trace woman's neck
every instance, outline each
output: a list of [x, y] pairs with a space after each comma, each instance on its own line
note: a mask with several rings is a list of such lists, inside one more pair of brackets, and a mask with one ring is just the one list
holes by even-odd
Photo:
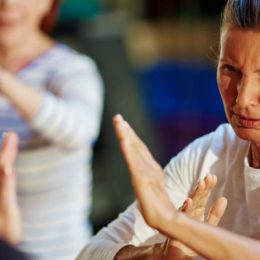
[[256, 168], [260, 168], [260, 145], [253, 143], [255, 144], [251, 144], [249, 158], [249, 162], [251, 167]]
[[29, 39], [25, 39], [22, 43], [16, 44], [5, 46], [0, 46], [0, 68], [4, 68], [11, 72], [15, 72], [22, 68], [26, 64], [27, 64], [35, 58], [46, 51], [54, 45], [54, 41], [45, 35], [41, 33], [37, 33], [31, 35]]

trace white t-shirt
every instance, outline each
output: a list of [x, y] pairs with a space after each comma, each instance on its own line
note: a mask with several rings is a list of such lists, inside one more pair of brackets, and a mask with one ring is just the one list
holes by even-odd
[[[194, 188], [198, 179], [203, 178], [207, 173], [218, 176], [218, 182], [209, 199], [209, 206], [217, 198], [224, 195], [228, 200], [228, 208], [219, 226], [253, 238], [260, 238], [260, 195], [260, 170], [249, 167], [247, 156], [250, 144], [236, 136], [230, 125], [224, 124], [215, 129], [217, 130], [194, 141], [175, 157], [170, 162], [165, 168], [166, 179], [166, 183], [169, 194], [175, 206], [180, 207], [189, 194]], [[127, 244], [131, 244], [137, 246], [153, 244], [164, 241], [165, 237], [147, 225], [137, 207], [137, 203], [133, 203], [129, 208], [107, 227], [98, 232], [98, 233], [83, 250], [77, 259], [93, 259], [97, 260], [104, 259], [113, 259], [115, 255], [121, 247]]]

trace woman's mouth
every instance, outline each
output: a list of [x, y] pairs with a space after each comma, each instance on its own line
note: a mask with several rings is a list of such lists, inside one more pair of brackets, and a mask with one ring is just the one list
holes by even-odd
[[18, 22], [16, 17], [11, 17], [1, 16], [0, 19], [0, 26], [3, 27], [11, 27], [15, 26]]
[[249, 128], [255, 128], [260, 126], [260, 117], [259, 119], [257, 118], [252, 118], [246, 117], [239, 115], [235, 114], [235, 119], [240, 127]]

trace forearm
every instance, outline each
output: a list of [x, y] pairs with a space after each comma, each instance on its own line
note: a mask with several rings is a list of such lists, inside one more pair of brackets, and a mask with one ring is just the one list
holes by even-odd
[[170, 221], [171, 225], [164, 226], [162, 232], [170, 237], [179, 239], [182, 242], [203, 256], [210, 259], [220, 260], [225, 259], [248, 259], [252, 260], [260, 258], [260, 244], [258, 241], [235, 234], [229, 231], [216, 227], [199, 222], [189, 218], [183, 214], [180, 213], [171, 220]]
[[51, 141], [67, 149], [73, 149], [91, 144], [96, 138], [99, 132], [100, 119], [101, 115], [99, 107], [92, 111], [89, 110], [88, 103], [76, 98], [68, 100], [58, 97], [49, 92], [45, 92], [43, 95], [42, 102], [37, 113], [30, 121], [30, 125], [38, 132]]
[[[72, 149], [84, 146], [88, 143], [91, 144], [95, 140], [99, 130], [101, 111], [101, 102], [89, 105], [88, 100], [87, 100], [75, 92], [73, 98], [64, 98], [58, 97], [47, 91], [44, 92], [33, 87], [24, 85], [24, 84], [14, 78], [11, 74], [3, 71], [0, 84], [0, 91], [9, 101], [23, 118], [38, 132], [47, 139], [68, 149]], [[77, 134], [74, 133], [76, 128]]]
[[16, 109], [21, 115], [24, 119], [30, 120], [37, 112], [40, 106], [42, 98], [42, 92], [37, 89], [27, 86], [24, 84], [16, 80], [12, 75], [7, 72], [3, 71], [1, 71], [0, 82], [0, 93], [9, 100], [9, 101]]
[[147, 246], [136, 247], [132, 245], [124, 246], [116, 255], [114, 259], [115, 260], [141, 260], [139, 259], [146, 260], [152, 259], [157, 260], [162, 259], [163, 251], [163, 244], [153, 244], [155, 245]]
[[180, 249], [178, 247], [168, 246], [164, 243], [159, 243], [161, 244], [156, 244], [149, 246], [145, 246], [137, 247], [130, 245], [124, 247], [120, 249], [120, 250], [116, 255], [114, 259], [115, 260], [151, 260], [149, 259], [158, 260], [172, 260], [170, 259], [179, 260], [190, 260], [193, 258], [189, 256], [188, 256]]

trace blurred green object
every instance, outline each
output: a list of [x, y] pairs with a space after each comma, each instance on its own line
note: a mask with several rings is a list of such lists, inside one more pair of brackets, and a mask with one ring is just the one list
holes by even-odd
[[101, 9], [100, 4], [98, 0], [64, 0], [61, 7], [59, 20], [62, 22], [70, 22], [83, 20], [90, 19], [94, 17], [99, 13]]

